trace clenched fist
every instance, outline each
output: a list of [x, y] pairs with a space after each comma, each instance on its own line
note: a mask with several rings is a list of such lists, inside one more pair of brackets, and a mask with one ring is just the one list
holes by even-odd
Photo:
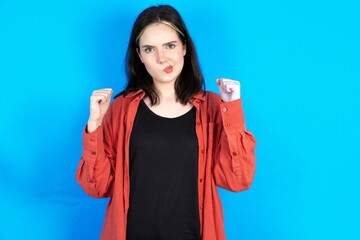
[[113, 90], [110, 88], [103, 88], [105, 89], [94, 90], [90, 98], [90, 115], [88, 120], [87, 131], [89, 133], [94, 131], [101, 125], [103, 118], [109, 107], [112, 94], [113, 94]]
[[220, 78], [216, 79], [216, 81], [217, 84], [220, 92], [221, 99], [225, 102], [227, 102], [235, 100], [240, 99], [240, 82], [238, 81], [233, 80], [224, 78]]

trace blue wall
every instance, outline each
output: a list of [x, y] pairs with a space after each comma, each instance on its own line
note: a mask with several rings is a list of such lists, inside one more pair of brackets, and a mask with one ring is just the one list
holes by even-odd
[[[220, 191], [223, 202], [228, 239], [285, 239], [360, 239], [359, 231], [360, 197], [359, 189], [360, 131], [360, 7], [358, 1], [293, 0], [215, 1], [206, 0], [192, 1], [169, 0], [182, 14], [195, 41], [208, 89], [216, 92], [215, 77], [226, 77], [240, 80], [248, 129], [254, 133], [258, 141], [256, 178], [250, 191], [239, 193]], [[85, 195], [75, 181], [74, 176], [81, 152], [81, 134], [88, 117], [89, 97], [93, 88], [112, 87], [118, 93], [124, 86], [123, 60], [132, 23], [141, 10], [160, 1], [70, 0], [57, 1], [41, 0], [1, 0], [0, 5], [0, 220], [0, 240], [19, 239], [57, 240], [70, 239], [99, 239], [107, 199], [93, 199]]]

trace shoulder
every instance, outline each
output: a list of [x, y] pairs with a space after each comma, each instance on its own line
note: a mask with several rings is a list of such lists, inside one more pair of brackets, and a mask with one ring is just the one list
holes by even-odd
[[222, 102], [220, 95], [217, 94], [211, 91], [203, 91], [194, 96], [194, 97], [199, 104], [199, 111], [204, 111], [206, 112], [208, 117], [213, 120], [218, 118], [218, 117], [220, 113], [220, 106]]
[[127, 99], [124, 94], [119, 95], [119, 94], [115, 96], [112, 102], [112, 105], [120, 105], [124, 103], [124, 101], [125, 103]]
[[205, 95], [207, 96], [207, 99], [212, 100], [221, 100], [220, 95], [218, 95], [218, 94], [211, 91], [205, 91]]
[[219, 95], [211, 91], [201, 91], [197, 93], [192, 97], [195, 99], [197, 99], [205, 101], [221, 101], [221, 99]]
[[219, 105], [222, 101], [220, 95], [218, 95], [218, 94], [211, 91], [206, 91], [204, 92], [205, 100], [208, 103], [206, 104], [210, 106]]
[[199, 104], [201, 108], [213, 108], [214, 106], [218, 106], [220, 105], [222, 101], [220, 96], [217, 94], [213, 92], [209, 91], [201, 91], [199, 92], [193, 96], [191, 102], [195, 101]]
[[122, 93], [117, 94], [112, 102], [112, 106], [116, 108], [122, 107], [126, 107], [127, 106], [135, 100], [138, 100], [143, 98], [144, 96], [144, 92], [141, 90], [137, 90], [139, 91], [134, 91], [127, 93], [122, 92]]
[[127, 99], [122, 95], [116, 96], [111, 103], [109, 110], [110, 112], [111, 110], [112, 114], [115, 114], [122, 111], [123, 107], [127, 105], [126, 104]]
[[109, 109], [105, 115], [108, 119], [112, 119], [116, 121], [119, 121], [119, 119], [123, 119], [126, 115], [132, 106], [134, 107], [134, 104], [132, 104], [134, 101], [141, 98], [141, 95], [137, 94], [135, 94], [131, 92], [132, 93], [126, 94], [119, 94], [115, 96], [110, 105]]

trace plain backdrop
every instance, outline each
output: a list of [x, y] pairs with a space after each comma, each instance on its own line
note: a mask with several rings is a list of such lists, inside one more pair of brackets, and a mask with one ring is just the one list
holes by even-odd
[[123, 89], [125, 83], [124, 68], [124, 57], [132, 24], [142, 9], [154, 4], [167, 3], [176, 7], [184, 18], [196, 46], [208, 90], [217, 92], [215, 78], [223, 77], [241, 80], [247, 128], [254, 133], [258, 143], [256, 150], [257, 166], [254, 183], [249, 191], [233, 193], [219, 189], [223, 203], [227, 240], [346, 239], [360, 239], [359, 220], [360, 116], [360, 13], [359, 0], [332, 1], [318, 0], [225, 0], [159, 1], [137, 0], [64, 0], [60, 1], [40, 0], [0, 0], [0, 240], [30, 239], [45, 240], [59, 240], [98, 239], [102, 227], [107, 199], [94, 199], [87, 196], [76, 182], [74, 177], [81, 153], [81, 135], [88, 118], [89, 98], [95, 88], [112, 87], [116, 93]]

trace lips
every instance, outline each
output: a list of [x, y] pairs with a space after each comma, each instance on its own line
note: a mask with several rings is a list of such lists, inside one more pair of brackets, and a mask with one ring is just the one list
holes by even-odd
[[171, 73], [173, 71], [173, 67], [171, 66], [169, 66], [163, 69], [163, 71], [167, 73]]

